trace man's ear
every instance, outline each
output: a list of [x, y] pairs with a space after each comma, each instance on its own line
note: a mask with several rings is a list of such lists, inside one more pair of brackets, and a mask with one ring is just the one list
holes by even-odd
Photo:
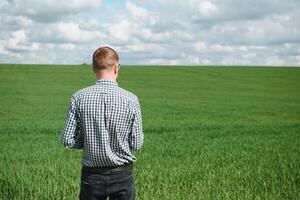
[[92, 69], [94, 73], [97, 73], [96, 69], [92, 66]]
[[117, 74], [118, 72], [118, 65], [115, 65], [114, 69], [114, 73]]

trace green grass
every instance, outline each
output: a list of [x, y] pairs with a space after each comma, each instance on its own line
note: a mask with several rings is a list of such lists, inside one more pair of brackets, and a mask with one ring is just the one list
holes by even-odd
[[[133, 92], [139, 97], [142, 109], [145, 138], [144, 146], [136, 154], [138, 160], [134, 168], [137, 199], [193, 199], [197, 200], [206, 199], [238, 199], [245, 200], [250, 199], [291, 200], [300, 198], [300, 68], [242, 67], [147, 67], [121, 67], [118, 82], [120, 86]], [[66, 111], [71, 95], [77, 90], [95, 83], [95, 77], [88, 66], [0, 65], [0, 199], [76, 199], [79, 191], [81, 150], [65, 150], [59, 142], [59, 136], [63, 126]]]

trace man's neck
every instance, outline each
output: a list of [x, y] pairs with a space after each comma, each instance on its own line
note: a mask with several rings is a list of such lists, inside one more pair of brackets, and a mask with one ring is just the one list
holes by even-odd
[[96, 76], [97, 80], [111, 80], [116, 81], [116, 77], [114, 75], [106, 74], [97, 74]]

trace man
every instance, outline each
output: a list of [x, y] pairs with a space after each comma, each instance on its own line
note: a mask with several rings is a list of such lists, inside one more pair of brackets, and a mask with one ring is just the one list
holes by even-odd
[[118, 72], [120, 67], [118, 54], [111, 48], [106, 46], [97, 49], [93, 55], [93, 70], [96, 74], [97, 80], [95, 85], [79, 90], [72, 95], [67, 115], [65, 121], [65, 125], [61, 137], [61, 142], [65, 147], [83, 149], [81, 184], [80, 192], [79, 196], [81, 200], [99, 200], [108, 198], [111, 200], [116, 199], [123, 200], [135, 199], [134, 181], [132, 169], [132, 164], [136, 159], [132, 152], [142, 147], [144, 137], [142, 127], [142, 122], [140, 105], [138, 99], [134, 94], [119, 87], [116, 81], [118, 76]]

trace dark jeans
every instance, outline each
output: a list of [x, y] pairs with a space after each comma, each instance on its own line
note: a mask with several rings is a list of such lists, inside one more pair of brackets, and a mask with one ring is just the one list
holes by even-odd
[[91, 171], [84, 168], [82, 168], [81, 183], [81, 187], [79, 196], [81, 200], [106, 200], [107, 197], [109, 197], [109, 200], [134, 200], [135, 198], [134, 179], [132, 170], [126, 170], [114, 172], [110, 171], [100, 172]]

